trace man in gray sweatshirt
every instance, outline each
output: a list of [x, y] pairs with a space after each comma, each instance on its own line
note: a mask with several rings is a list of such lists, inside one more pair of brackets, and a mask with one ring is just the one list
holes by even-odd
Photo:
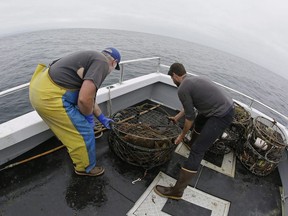
[[188, 77], [185, 69], [183, 65], [179, 63], [175, 63], [171, 65], [168, 73], [178, 88], [178, 96], [183, 106], [183, 110], [179, 112], [176, 116], [169, 118], [176, 123], [181, 117], [185, 116], [185, 121], [183, 129], [180, 135], [176, 138], [175, 143], [177, 145], [182, 142], [187, 132], [193, 127], [192, 137], [189, 143], [190, 154], [180, 171], [179, 177], [174, 187], [166, 187], [158, 185], [155, 186], [154, 191], [161, 196], [174, 199], [181, 199], [184, 191], [194, 175], [196, 175], [202, 159], [210, 146], [222, 135], [224, 131], [232, 122], [234, 114], [233, 100], [220, 88], [210, 80], [202, 77]]

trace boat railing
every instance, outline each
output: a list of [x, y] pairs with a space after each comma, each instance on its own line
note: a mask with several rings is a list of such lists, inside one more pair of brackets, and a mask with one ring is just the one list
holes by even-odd
[[[238, 95], [242, 96], [250, 101], [249, 104], [247, 104], [249, 108], [253, 108], [254, 106], [254, 104], [258, 104], [266, 108], [273, 113], [274, 113], [283, 118], [287, 121], [288, 121], [288, 117], [274, 109], [267, 105], [254, 98], [243, 93], [234, 89], [224, 85], [217, 82], [213, 82], [216, 84], [228, 90], [237, 94]], [[161, 64], [160, 63], [160, 67], [170, 68], [169, 67], [169, 66]], [[198, 76], [199, 75], [187, 72], [190, 75], [194, 76]]]
[[[139, 63], [139, 62], [155, 60], [157, 61], [156, 72], [160, 72], [161, 67], [168, 69], [170, 67], [161, 63], [161, 58], [159, 57], [151, 57], [149, 58], [142, 58], [131, 60], [123, 61], [120, 63], [121, 67], [119, 81], [120, 85], [123, 82], [124, 78], [124, 74], [125, 66], [126, 64]], [[258, 104], [266, 108], [272, 112], [283, 118], [287, 121], [288, 121], [288, 117], [274, 109], [267, 105], [245, 94], [234, 89], [216, 82], [215, 81], [216, 84], [237, 94], [242, 96], [250, 101], [249, 105], [248, 103], [247, 105], [251, 108], [253, 108], [254, 104]], [[29, 85], [29, 83], [26, 83], [21, 85], [5, 90], [0, 92], [0, 98], [9, 95], [27, 88]], [[198, 76], [196, 74], [188, 73], [189, 74], [194, 76]]]
[[[160, 57], [151, 57], [149, 58], [142, 58], [131, 60], [123, 61], [119, 64], [121, 65], [119, 81], [120, 85], [123, 82], [124, 78], [124, 65], [127, 64], [136, 63], [145, 61], [158, 60], [157, 72], [159, 72], [160, 68]], [[22, 84], [15, 87], [10, 88], [6, 90], [0, 92], [0, 98], [8, 95], [11, 94], [15, 93], [24, 89], [28, 88], [30, 83], [28, 82], [29, 83]]]
[[26, 84], [22, 84], [18, 86], [11, 88], [8, 89], [0, 92], [0, 98], [6, 96], [17, 92], [27, 88], [28, 87], [30, 83], [24, 83]]

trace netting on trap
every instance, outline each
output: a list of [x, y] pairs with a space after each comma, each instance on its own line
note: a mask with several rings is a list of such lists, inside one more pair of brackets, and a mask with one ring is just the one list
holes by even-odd
[[229, 153], [232, 149], [237, 149], [237, 145], [238, 145], [240, 140], [247, 136], [247, 132], [251, 126], [252, 122], [251, 114], [243, 107], [239, 104], [235, 102], [234, 103], [234, 116], [233, 120], [231, 124], [224, 132], [221, 137], [219, 137], [209, 149], [209, 151], [215, 154], [225, 154]]
[[155, 107], [148, 109], [144, 107], [130, 107], [114, 114], [112, 118], [115, 122], [113, 125], [109, 140], [110, 147], [115, 153], [118, 156], [123, 160], [133, 165], [140, 166], [146, 169], [150, 169], [156, 166], [158, 166], [168, 161], [171, 157], [176, 147], [173, 141], [178, 136], [181, 131], [179, 127], [168, 120], [166, 113], [154, 110]]
[[287, 146], [287, 140], [285, 139], [285, 135], [281, 129], [280, 129], [275, 121], [270, 121], [270, 120], [260, 116], [258, 116], [253, 120], [253, 124], [250, 130], [248, 135], [247, 140], [244, 144], [243, 148], [239, 155], [239, 158], [243, 165], [253, 173], [260, 176], [265, 176], [271, 173], [277, 166], [283, 156], [283, 152]]

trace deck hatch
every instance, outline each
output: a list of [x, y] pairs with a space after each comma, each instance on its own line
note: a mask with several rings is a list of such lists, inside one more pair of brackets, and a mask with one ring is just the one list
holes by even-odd
[[[167, 209], [165, 207], [166, 203], [172, 201], [165, 198], [161, 197], [156, 194], [153, 189], [155, 185], [159, 184], [162, 185], [167, 185], [175, 184], [176, 180], [162, 172], [159, 172], [158, 174], [150, 185], [127, 214], [128, 216], [153, 215], [167, 216], [172, 214], [166, 213]], [[188, 186], [185, 190], [182, 198], [184, 201], [198, 206], [197, 208], [202, 210], [205, 209], [209, 212], [209, 209], [211, 212], [210, 216], [224, 216], [228, 215], [230, 204], [230, 202], [226, 201], [203, 192], [195, 188]], [[175, 208], [181, 208], [181, 202], [179, 202], [179, 207], [177, 207], [177, 201], [173, 201], [175, 204]], [[175, 212], [175, 216], [178, 214]]]
[[[235, 173], [236, 157], [232, 151], [229, 153], [224, 155], [223, 159], [222, 166], [220, 167], [205, 160], [202, 160], [201, 163], [204, 166], [214, 170], [223, 174], [234, 178]], [[188, 158], [189, 154], [189, 150], [187, 148], [184, 144], [180, 143], [177, 147], [175, 151], [176, 153]]]

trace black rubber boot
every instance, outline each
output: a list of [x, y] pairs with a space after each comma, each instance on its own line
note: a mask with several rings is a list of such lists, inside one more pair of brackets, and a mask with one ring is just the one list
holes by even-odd
[[193, 144], [197, 138], [200, 134], [201, 133], [199, 133], [193, 129], [191, 136], [191, 138], [189, 142], [184, 142], [184, 144], [188, 149], [190, 151]]
[[154, 191], [160, 196], [173, 199], [181, 199], [185, 189], [191, 180], [192, 178], [196, 173], [197, 172], [191, 171], [182, 167], [180, 171], [179, 177], [174, 187], [168, 187], [157, 185], [154, 187]]

